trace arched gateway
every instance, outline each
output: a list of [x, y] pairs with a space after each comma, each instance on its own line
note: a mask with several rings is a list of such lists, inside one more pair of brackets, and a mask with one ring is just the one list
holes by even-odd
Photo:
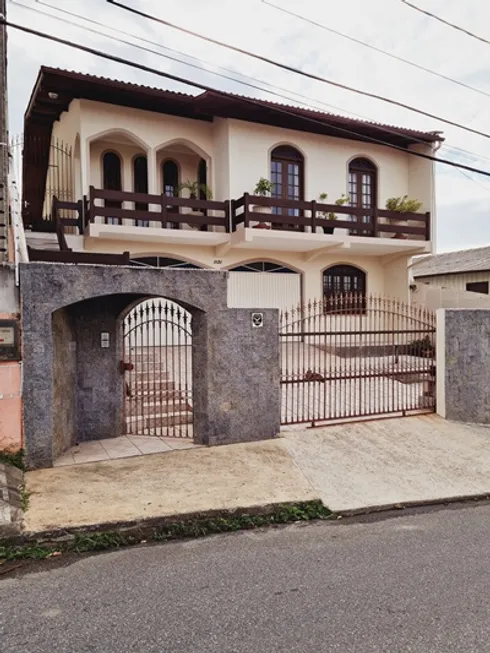
[[171, 300], [154, 299], [141, 302], [131, 309], [124, 318], [122, 331], [123, 345], [123, 380], [124, 384], [123, 433], [130, 435], [140, 435], [178, 437], [193, 437], [192, 352], [192, 314], [184, 308]]

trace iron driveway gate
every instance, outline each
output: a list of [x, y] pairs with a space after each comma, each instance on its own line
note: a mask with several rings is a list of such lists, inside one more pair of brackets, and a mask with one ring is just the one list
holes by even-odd
[[282, 313], [280, 317], [282, 405], [281, 424], [317, 423], [381, 416], [395, 413], [404, 415], [416, 412], [435, 412], [435, 315], [424, 309], [408, 305], [396, 300], [360, 294], [343, 294], [302, 305]]
[[121, 363], [124, 376], [124, 430], [125, 434], [176, 437], [192, 437], [192, 347], [191, 314], [174, 302], [156, 299], [144, 301], [130, 311], [123, 321], [123, 359]]

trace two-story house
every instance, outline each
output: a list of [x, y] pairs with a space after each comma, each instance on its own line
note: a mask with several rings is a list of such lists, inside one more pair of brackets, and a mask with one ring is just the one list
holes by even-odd
[[[60, 245], [79, 252], [113, 254], [127, 252], [136, 264], [230, 270], [229, 306], [286, 308], [298, 302], [339, 293], [372, 293], [409, 301], [409, 262], [413, 255], [431, 253], [435, 211], [433, 162], [410, 153], [433, 154], [441, 138], [440, 134], [383, 125], [221, 92], [190, 95], [62, 70], [41, 67], [25, 116], [23, 193], [24, 219], [33, 261], [50, 255], [41, 249], [57, 249], [56, 228]], [[385, 209], [388, 198], [405, 196], [423, 203], [418, 213], [402, 214]], [[271, 182], [271, 195], [253, 196], [261, 177]]]

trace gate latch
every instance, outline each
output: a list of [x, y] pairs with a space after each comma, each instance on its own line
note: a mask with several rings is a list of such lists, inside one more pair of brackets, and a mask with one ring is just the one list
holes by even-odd
[[124, 374], [125, 372], [134, 370], [134, 364], [132, 363], [121, 360], [119, 364], [119, 367], [121, 374]]

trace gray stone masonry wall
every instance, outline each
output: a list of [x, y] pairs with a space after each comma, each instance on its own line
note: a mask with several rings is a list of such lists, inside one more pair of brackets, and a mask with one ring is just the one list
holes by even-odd
[[438, 382], [439, 386], [438, 399], [438, 411], [449, 420], [472, 423], [490, 424], [490, 310], [455, 309], [440, 311], [438, 329], [441, 335], [438, 341]]
[[53, 347], [53, 365], [54, 369], [53, 384], [53, 409], [54, 415], [53, 428], [53, 457], [55, 458], [72, 445], [75, 439], [76, 427], [75, 415], [76, 411], [76, 393], [77, 371], [76, 344], [76, 333], [74, 327], [74, 320], [69, 309], [61, 309], [53, 313], [52, 325]]
[[[193, 372], [195, 441], [205, 444], [220, 444], [274, 438], [280, 430], [280, 400], [278, 311], [259, 309], [264, 316], [264, 327], [252, 328], [252, 309], [227, 309], [227, 272], [41, 263], [21, 265], [21, 289], [24, 359], [24, 434], [27, 462], [30, 467], [50, 467], [61, 448], [82, 440], [120, 436], [122, 424], [123, 384], [118, 362], [122, 359], [120, 324], [122, 314], [137, 301], [150, 297], [162, 297], [176, 301], [187, 308], [193, 316]], [[110, 334], [110, 347], [102, 350], [99, 337], [103, 330]], [[76, 389], [73, 397], [67, 389], [66, 401], [61, 397], [61, 389], [67, 383]], [[55, 402], [60, 400], [62, 408], [55, 408]]]

